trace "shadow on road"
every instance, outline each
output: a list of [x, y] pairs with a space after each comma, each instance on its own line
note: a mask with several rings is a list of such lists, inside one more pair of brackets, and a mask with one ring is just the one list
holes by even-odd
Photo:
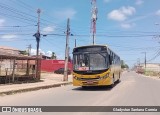
[[113, 89], [116, 85], [120, 83], [120, 80], [119, 82], [115, 82], [114, 86], [90, 86], [78, 87], [71, 90], [78, 91], [109, 91]]

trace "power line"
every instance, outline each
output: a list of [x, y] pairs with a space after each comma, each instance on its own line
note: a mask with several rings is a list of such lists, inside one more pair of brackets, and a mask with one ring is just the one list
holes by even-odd
[[[17, 3], [21, 6], [23, 7], [24, 5], [26, 10], [27, 8], [30, 12], [31, 10], [32, 12], [36, 10], [34, 7], [28, 4], [21, 0], [17, 0], [19, 1]], [[49, 20], [48, 20], [41, 18], [41, 21], [44, 21], [49, 23], [50, 24], [51, 23], [55, 25], [56, 27], [57, 25], [56, 30], [58, 28], [59, 29], [63, 29], [63, 31], [65, 27], [61, 27], [55, 23]], [[43, 14], [50, 18], [53, 18], [51, 17], [43, 12]], [[33, 9], [34, 9], [35, 10], [33, 10]], [[47, 25], [47, 24], [46, 23], [46, 25]]]
[[[20, 0], [18, 0], [18, 2], [17, 3], [24, 8], [24, 7], [30, 11], [32, 11], [32, 12], [36, 10], [37, 9], [31, 6], [32, 5], [27, 4], [24, 2]], [[14, 2], [13, 0], [11, 1]], [[33, 9], [34, 9], [34, 10], [33, 11]]]
[[33, 33], [17, 33], [19, 34], [14, 33], [10, 33], [10, 34], [0, 34], [1, 35], [11, 35], [11, 34], [18, 35], [32, 35], [33, 37]]
[[[27, 18], [19, 17], [14, 15], [6, 14], [5, 13], [2, 13], [0, 12], [0, 14], [9, 17], [9, 18], [15, 18], [24, 23], [27, 23], [27, 24], [33, 24], [34, 21]], [[28, 22], [25, 22], [28, 21]], [[30, 22], [30, 23], [29, 23]], [[32, 22], [32, 23], [31, 23]]]
[[43, 38], [45, 39], [41, 39], [47, 41], [47, 43], [51, 45], [52, 47], [55, 46], [60, 49], [62, 49], [62, 47], [59, 47], [61, 46], [56, 43], [51, 41], [46, 38]]
[[49, 35], [60, 36], [67, 36], [64, 34], [40, 34], [44, 36], [44, 37]]
[[[155, 36], [153, 35], [108, 35], [102, 34], [98, 34], [95, 36], [99, 36], [112, 37], [146, 37]], [[87, 35], [82, 35], [78, 34], [80, 35], [73, 35], [76, 36], [80, 36], [83, 37], [81, 36], [86, 37], [91, 36], [86, 34]]]
[[9, 26], [0, 26], [0, 28], [16, 28], [25, 27], [29, 27], [38, 26], [36, 25], [13, 25]]
[[[27, 13], [20, 11], [14, 8], [12, 8], [12, 7], [2, 3], [1, 5], [0, 3], [0, 8], [4, 9], [10, 12], [13, 12], [15, 14], [13, 15], [10, 14], [6, 13], [8, 14], [2, 13], [1, 14], [10, 16], [22, 19], [34, 22], [36, 23], [36, 19], [37, 17], [33, 15], [31, 15]], [[41, 23], [41, 24], [46, 25], [48, 25], [42, 22]], [[15, 16], [16, 13], [17, 16]], [[18, 17], [19, 16], [21, 17]], [[27, 18], [27, 16], [28, 16], [28, 17]], [[42, 18], [42, 20], [43, 20], [43, 19]]]
[[[144, 49], [148, 50], [151, 49], [160, 48], [160, 46], [150, 47], [125, 47], [121, 46], [109, 45], [110, 46], [115, 47], [124, 48], [128, 50], [144, 50]], [[129, 48], [130, 48], [131, 49], [129, 49]]]
[[148, 60], [146, 61], [149, 62], [155, 60], [156, 58], [160, 56], [160, 49], [155, 55], [155, 56]]
[[[10, 12], [13, 12], [15, 14], [23, 17], [23, 18], [26, 17], [29, 20], [35, 21], [34, 19], [38, 17], [31, 15], [24, 12], [23, 12], [9, 6], [8, 5], [1, 3], [0, 6], [1, 9], [4, 9]], [[26, 15], [30, 17], [26, 17]], [[32, 17], [32, 18], [31, 18]], [[33, 18], [34, 18], [34, 19]]]
[[[108, 35], [102, 34], [98, 34], [95, 36], [99, 36], [110, 37], [146, 37], [155, 36], [153, 34], [139, 35]], [[91, 35], [85, 34], [77, 34], [72, 36], [81, 37], [89, 37]], [[56, 35], [54, 34], [45, 34], [48, 35]], [[62, 34], [61, 34], [62, 36], [64, 35]]]

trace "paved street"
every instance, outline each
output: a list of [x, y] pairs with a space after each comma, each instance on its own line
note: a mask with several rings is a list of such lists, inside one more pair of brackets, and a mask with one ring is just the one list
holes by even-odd
[[[55, 88], [47, 89], [35, 91], [16, 94], [13, 95], [3, 96], [0, 97], [0, 105], [13, 106], [27, 105], [30, 106], [113, 106], [160, 106], [160, 79], [155, 79], [147, 77], [145, 77], [134, 72], [124, 72], [121, 77], [121, 82], [111, 89], [107, 87], [93, 88], [82, 89], [81, 87], [74, 87], [71, 85], [64, 86]], [[146, 114], [149, 115], [147, 114], [154, 115], [150, 113]], [[154, 113], [154, 114], [158, 114], [159, 113]], [[101, 113], [99, 114], [103, 114], [105, 113]], [[138, 113], [134, 113], [134, 115], [136, 114]]]

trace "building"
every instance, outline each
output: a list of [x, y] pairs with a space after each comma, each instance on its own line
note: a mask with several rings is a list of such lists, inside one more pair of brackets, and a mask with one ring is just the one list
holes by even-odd
[[[151, 71], [160, 72], [160, 63], [146, 63], [146, 69], [147, 71]], [[145, 69], [145, 64], [143, 63], [139, 64], [141, 65], [142, 69]]]
[[0, 54], [13, 55], [19, 55], [20, 54], [20, 50], [18, 50], [18, 49], [5, 46], [0, 46]]
[[[23, 79], [24, 80], [32, 78], [35, 79], [40, 79], [40, 74], [35, 72], [36, 58], [34, 57], [24, 55], [20, 54], [20, 50], [13, 48], [4, 46], [0, 46], [0, 84], [3, 83], [8, 83], [17, 81], [21, 79], [21, 80]], [[40, 71], [40, 67], [37, 69]], [[38, 62], [40, 62], [39, 60]]]
[[[47, 60], [43, 59], [42, 61], [41, 59], [41, 71], [51, 72], [55, 72], [54, 71], [59, 69], [60, 68], [64, 68], [65, 62], [64, 60]], [[70, 62], [68, 62], [68, 67], [71, 71], [72, 69], [72, 63]]]

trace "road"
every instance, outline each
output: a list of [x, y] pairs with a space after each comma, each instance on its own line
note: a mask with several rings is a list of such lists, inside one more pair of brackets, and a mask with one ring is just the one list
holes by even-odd
[[[81, 87], [75, 87], [71, 85], [59, 87], [57, 88], [46, 89], [35, 91], [16, 94], [13, 95], [3, 96], [0, 97], [0, 105], [3, 106], [22, 106], [20, 105], [27, 106], [25, 105], [32, 106], [160, 106], [160, 80], [151, 78], [145, 77], [134, 72], [124, 72], [121, 77], [121, 82], [115, 85], [115, 87], [111, 89], [107, 87], [93, 88], [82, 89]], [[147, 115], [157, 115], [160, 113], [147, 113]], [[105, 113], [99, 113], [100, 115], [101, 114], [105, 115]], [[134, 115], [138, 113], [130, 113]], [[86, 113], [87, 115], [91, 113]], [[99, 114], [97, 113], [96, 113], [93, 114]], [[76, 113], [79, 114], [81, 113]], [[117, 114], [119, 113], [114, 113]]]

